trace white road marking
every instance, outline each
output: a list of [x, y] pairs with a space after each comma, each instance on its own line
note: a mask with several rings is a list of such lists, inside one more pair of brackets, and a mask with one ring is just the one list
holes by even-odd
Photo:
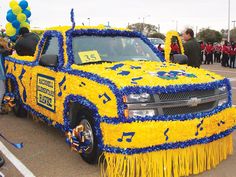
[[5, 177], [1, 172], [0, 173], [0, 177]]
[[231, 71], [219, 70], [215, 70], [210, 69], [208, 70], [214, 72], [214, 71], [227, 73], [231, 73], [236, 74], [236, 69], [235, 71]]
[[26, 166], [11, 153], [4, 145], [0, 140], [0, 150], [9, 160], [19, 171], [23, 176], [28, 177], [35, 177], [35, 176]]

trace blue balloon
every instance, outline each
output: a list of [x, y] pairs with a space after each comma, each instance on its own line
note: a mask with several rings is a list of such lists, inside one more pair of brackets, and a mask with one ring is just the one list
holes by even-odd
[[28, 2], [24, 0], [22, 0], [23, 1], [20, 1], [19, 5], [24, 11], [28, 6]]
[[31, 11], [30, 11], [26, 9], [22, 12], [27, 16], [25, 17], [29, 18], [31, 15]]
[[17, 38], [17, 36], [15, 35], [13, 36], [11, 36], [10, 39], [12, 42], [16, 42]]
[[7, 14], [11, 13], [12, 15], [13, 13], [11, 9], [7, 11]]
[[16, 14], [15, 16], [12, 12], [9, 12], [6, 17], [7, 21], [10, 22], [14, 22], [12, 21], [16, 20], [17, 16], [16, 18]]
[[14, 20], [12, 23], [12, 26], [17, 29], [18, 28], [20, 27], [20, 22], [18, 20]]

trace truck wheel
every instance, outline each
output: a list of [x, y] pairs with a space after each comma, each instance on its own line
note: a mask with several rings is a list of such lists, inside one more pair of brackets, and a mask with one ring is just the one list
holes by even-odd
[[97, 138], [95, 134], [95, 124], [93, 118], [89, 115], [83, 114], [80, 119], [80, 123], [79, 124], [84, 126], [85, 134], [85, 138], [90, 141], [91, 141], [91, 145], [90, 143], [89, 147], [84, 153], [80, 154], [83, 160], [90, 164], [96, 164], [98, 161], [98, 159], [101, 154], [101, 152], [98, 147], [98, 142]]
[[18, 91], [17, 91], [15, 86], [13, 82], [11, 82], [12, 93], [13, 91], [15, 98], [15, 106], [13, 107], [13, 111], [16, 116], [18, 117], [22, 117], [22, 118], [27, 116], [27, 111], [25, 110], [21, 101], [21, 99], [18, 93]]

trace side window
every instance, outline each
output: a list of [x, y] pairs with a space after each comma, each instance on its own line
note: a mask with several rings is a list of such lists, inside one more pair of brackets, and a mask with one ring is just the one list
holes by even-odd
[[58, 55], [59, 54], [58, 39], [57, 37], [48, 37], [46, 40], [42, 53], [42, 55], [47, 54], [45, 55], [49, 54], [51, 54]]

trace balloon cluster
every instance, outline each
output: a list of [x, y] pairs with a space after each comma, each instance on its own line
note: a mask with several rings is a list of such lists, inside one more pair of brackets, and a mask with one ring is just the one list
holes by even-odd
[[26, 0], [21, 0], [19, 3], [15, 0], [11, 0], [9, 4], [11, 9], [7, 12], [6, 18], [9, 23], [6, 24], [6, 33], [14, 42], [14, 40], [19, 33], [19, 29], [22, 27], [30, 28], [30, 23], [28, 19], [31, 15], [31, 13], [30, 9]]

